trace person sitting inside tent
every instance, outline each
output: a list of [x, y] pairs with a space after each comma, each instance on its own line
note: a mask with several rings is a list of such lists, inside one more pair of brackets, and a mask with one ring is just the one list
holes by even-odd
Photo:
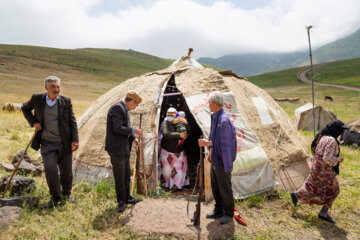
[[330, 209], [335, 199], [338, 195], [340, 191], [338, 182], [336, 178], [336, 166], [344, 160], [342, 157], [339, 157], [339, 143], [337, 139], [347, 127], [341, 120], [333, 120], [315, 137], [313, 146], [314, 156], [310, 173], [307, 180], [299, 190], [290, 194], [294, 205], [300, 200], [305, 203], [323, 205], [321, 210], [318, 215], [319, 218], [335, 224], [335, 220], [328, 214], [329, 207]]
[[187, 137], [187, 131], [178, 133], [174, 122], [177, 111], [172, 107], [167, 110], [167, 114], [161, 126], [161, 130], [160, 134], [161, 140], [160, 163], [160, 178], [162, 187], [170, 189], [182, 189], [184, 186], [189, 185], [189, 178], [187, 174], [188, 167], [187, 162], [187, 157], [183, 148], [183, 145], [178, 145], [179, 140], [183, 139], [184, 141]]

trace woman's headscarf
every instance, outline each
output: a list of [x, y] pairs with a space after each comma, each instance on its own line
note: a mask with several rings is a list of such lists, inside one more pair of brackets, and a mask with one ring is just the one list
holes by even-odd
[[177, 113], [177, 110], [175, 108], [171, 107], [170, 107], [167, 111], [165, 120], [168, 121], [172, 122], [174, 120]]

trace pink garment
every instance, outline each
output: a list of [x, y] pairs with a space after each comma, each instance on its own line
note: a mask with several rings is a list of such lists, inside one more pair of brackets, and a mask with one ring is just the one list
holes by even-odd
[[338, 163], [338, 157], [336, 156], [339, 152], [339, 147], [334, 137], [328, 136], [323, 136], [320, 140], [317, 146], [315, 151], [315, 155], [312, 164], [311, 171], [306, 182], [303, 185], [298, 191], [298, 197], [302, 202], [312, 204], [323, 205], [327, 208], [331, 208], [334, 201], [338, 195], [340, 191], [339, 185], [337, 180], [336, 175], [333, 169]]
[[187, 175], [188, 166], [187, 165], [187, 157], [184, 151], [179, 153], [174, 153], [168, 152], [164, 149], [161, 149], [160, 158], [160, 162], [161, 166], [160, 171], [160, 176], [161, 186], [165, 188], [173, 189], [182, 189], [184, 186], [189, 185], [189, 178]]

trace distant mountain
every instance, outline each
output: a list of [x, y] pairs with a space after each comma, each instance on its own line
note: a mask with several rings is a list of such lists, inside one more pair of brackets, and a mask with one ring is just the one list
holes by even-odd
[[[309, 65], [309, 54], [307, 50], [303, 52], [283, 53], [260, 53], [236, 54], [226, 55], [216, 59], [212, 58], [198, 58], [199, 63], [207, 64], [225, 69], [230, 69], [238, 74], [245, 76], [249, 76], [291, 68], [305, 65]], [[360, 29], [354, 33], [346, 37], [313, 50], [313, 63], [317, 64], [318, 63], [329, 62], [337, 60], [360, 57]]]
[[291, 63], [306, 55], [306, 52], [296, 52], [294, 53], [287, 53], [283, 54], [279, 53], [266, 53], [240, 54], [226, 55], [222, 57], [216, 59], [210, 58], [200, 58], [197, 60], [201, 63], [210, 65], [222, 68], [231, 70], [236, 73], [245, 76], [250, 76], [263, 73], [286, 69], [293, 67]]
[[[313, 51], [313, 63], [317, 64], [318, 63], [330, 62], [338, 60], [356, 58], [360, 57], [360, 29], [352, 34], [346, 37], [325, 45]], [[309, 57], [304, 56], [293, 63], [294, 66], [307, 65], [309, 64]]]

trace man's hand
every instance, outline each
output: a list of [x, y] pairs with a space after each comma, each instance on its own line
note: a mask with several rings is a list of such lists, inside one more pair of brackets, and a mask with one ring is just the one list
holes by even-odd
[[212, 146], [212, 142], [205, 139], [198, 139], [199, 146], [201, 147], [205, 147]]
[[138, 146], [140, 145], [140, 144], [139, 140], [136, 138], [132, 141]]
[[41, 130], [42, 128], [40, 124], [41, 123], [36, 123], [35, 122], [34, 127], [36, 131], [37, 132]]
[[71, 149], [72, 151], [76, 151], [78, 149], [79, 145], [79, 143], [77, 142], [72, 142], [71, 145]]
[[142, 133], [142, 129], [133, 129], [135, 130], [134, 133], [136, 135], [140, 136]]
[[187, 133], [183, 132], [180, 133], [180, 138], [184, 139], [184, 141], [187, 137], [188, 136]]
[[345, 160], [343, 159], [345, 158], [341, 157], [339, 159], [338, 157], [338, 162], [341, 163]]

